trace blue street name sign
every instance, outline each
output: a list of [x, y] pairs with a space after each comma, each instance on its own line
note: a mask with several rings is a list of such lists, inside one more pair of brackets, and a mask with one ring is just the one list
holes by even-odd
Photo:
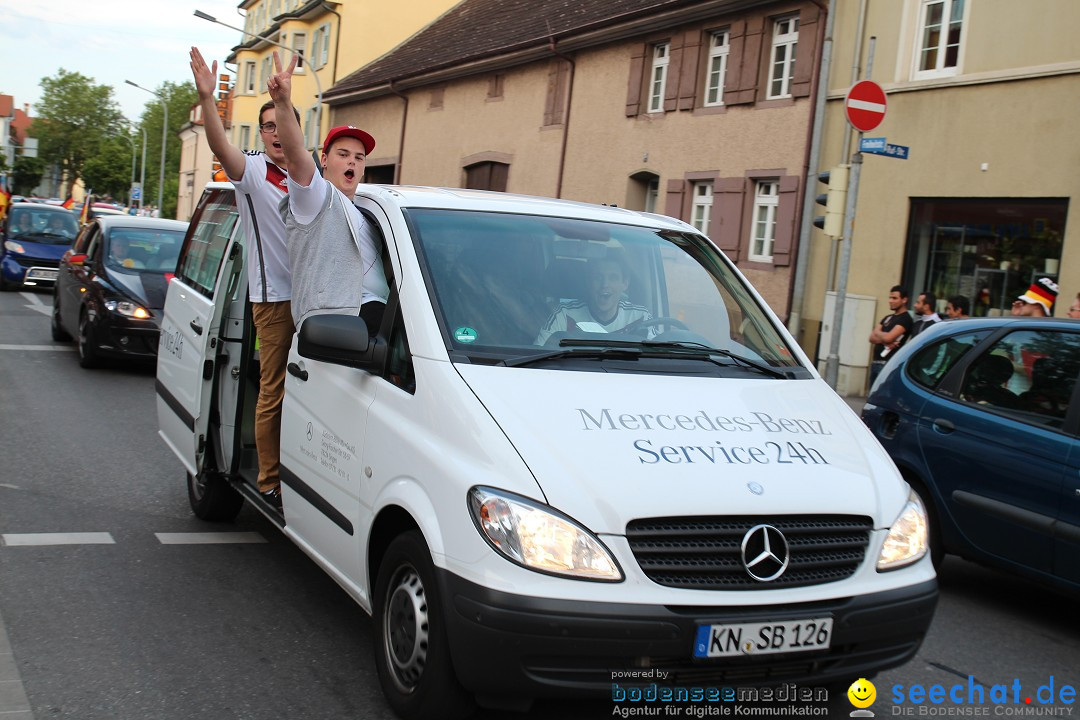
[[883, 155], [900, 159], [908, 159], [911, 149], [907, 146], [888, 144], [886, 138], [862, 138], [860, 145], [860, 151], [866, 153]]

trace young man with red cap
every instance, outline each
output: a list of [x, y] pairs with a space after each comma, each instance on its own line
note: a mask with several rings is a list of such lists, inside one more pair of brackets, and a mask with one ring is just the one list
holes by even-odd
[[278, 139], [273, 102], [264, 104], [259, 111], [259, 130], [266, 152], [243, 151], [230, 144], [216, 108], [217, 62], [208, 67], [198, 48], [192, 47], [189, 55], [191, 68], [199, 97], [208, 144], [235, 188], [238, 209], [246, 237], [247, 269], [252, 314], [260, 349], [260, 383], [255, 416], [255, 436], [259, 467], [257, 488], [271, 504], [280, 507], [280, 421], [287, 361], [294, 329], [290, 303], [292, 290], [285, 228], [278, 210], [279, 202], [285, 197], [288, 162]]
[[1011, 315], [1016, 316], [1049, 317], [1059, 290], [1057, 284], [1047, 277], [1042, 277], [1035, 281], [1024, 294], [1020, 295], [1014, 302], [1011, 309]]
[[275, 104], [278, 134], [289, 165], [288, 199], [280, 204], [288, 242], [293, 290], [292, 315], [297, 328], [310, 315], [333, 313], [361, 315], [373, 335], [377, 331], [389, 292], [382, 264], [376, 232], [353, 203], [353, 197], [365, 171], [367, 154], [375, 147], [375, 141], [366, 131], [350, 126], [335, 127], [329, 131], [323, 144], [321, 158], [324, 172], [320, 175], [305, 146], [299, 123], [294, 116], [291, 98], [291, 77], [297, 61], [295, 54], [287, 70], [282, 71], [280, 59], [274, 52], [275, 74], [268, 79], [268, 90]]

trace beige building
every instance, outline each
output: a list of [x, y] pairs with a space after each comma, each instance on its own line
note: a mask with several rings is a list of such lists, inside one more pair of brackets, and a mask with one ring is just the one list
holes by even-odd
[[299, 51], [306, 61], [299, 64], [293, 76], [293, 98], [309, 148], [316, 149], [331, 126], [318, 101], [319, 97], [342, 77], [386, 52], [454, 5], [458, 0], [424, 0], [400, 3], [375, 3], [352, 0], [325, 2], [318, 0], [242, 0], [238, 7], [245, 12], [244, 33], [241, 44], [234, 47], [226, 62], [237, 67], [237, 81], [234, 88], [232, 142], [241, 149], [262, 149], [258, 128], [258, 109], [270, 99], [266, 89], [267, 79], [273, 71], [273, 53], [277, 51], [285, 64], [290, 58], [284, 47]]
[[178, 135], [181, 145], [178, 198], [176, 219], [188, 221], [193, 213], [204, 186], [212, 178], [215, 161], [206, 140], [201, 105], [197, 104], [191, 107], [188, 123], [181, 127]]
[[[1080, 225], [1068, 219], [1080, 196], [1080, 144], [1075, 140], [1080, 114], [1080, 50], [1074, 35], [1080, 24], [1080, 3], [1064, 0], [1018, 3], [1007, 0], [894, 0], [870, 3], [839, 0], [821, 160], [822, 169], [847, 161], [843, 99], [851, 83], [853, 58], [860, 47], [861, 68], [868, 66], [869, 37], [876, 37], [871, 77], [887, 92], [887, 111], [882, 125], [867, 134], [911, 149], [908, 160], [864, 153], [847, 291], [873, 306], [853, 328], [848, 364], [855, 362], [848, 392], [862, 391], [858, 364], [870, 356], [867, 339], [874, 324], [889, 311], [886, 299], [891, 286], [903, 284], [915, 297], [924, 290], [936, 294], [940, 311], [950, 296], [966, 296], [975, 316], [1008, 314], [1012, 301], [1038, 277], [1049, 276], [1061, 286], [1054, 314], [1062, 317], [1080, 289]], [[802, 336], [805, 347], [813, 354], [838, 256], [831, 240], [815, 230], [812, 237]], [[862, 38], [857, 37], [861, 8], [865, 9]]]
[[690, 222], [716, 240], [781, 315], [787, 312], [796, 230], [807, 167], [810, 114], [825, 15], [812, 1], [659, 0], [466, 0], [385, 56], [346, 77], [325, 93], [334, 124], [355, 124], [371, 131], [378, 142], [368, 161], [368, 181], [479, 188], [565, 198], [666, 213]]

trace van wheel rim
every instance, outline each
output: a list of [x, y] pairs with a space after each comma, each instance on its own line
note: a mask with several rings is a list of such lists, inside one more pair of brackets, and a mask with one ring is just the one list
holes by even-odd
[[388, 593], [384, 613], [384, 644], [386, 657], [395, 684], [401, 692], [410, 693], [416, 689], [424, 670], [429, 643], [429, 622], [427, 601], [421, 578], [411, 566], [405, 566], [399, 569]]

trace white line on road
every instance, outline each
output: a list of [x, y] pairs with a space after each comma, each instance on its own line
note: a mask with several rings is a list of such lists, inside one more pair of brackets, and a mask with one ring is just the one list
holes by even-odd
[[44, 306], [44, 303], [40, 299], [36, 293], [26, 292], [22, 292], [21, 295], [29, 302], [34, 305]]
[[4, 350], [25, 351], [76, 351], [77, 347], [73, 346], [57, 345], [27, 345], [5, 344], [0, 344], [0, 351]]
[[104, 532], [86, 532], [76, 533], [38, 533], [4, 534], [0, 535], [4, 545], [13, 546], [75, 545], [82, 544], [116, 544], [110, 533]]
[[191, 533], [154, 533], [161, 544], [169, 545], [182, 544], [214, 544], [237, 543], [266, 543], [266, 539], [257, 532], [195, 532]]
[[0, 717], [15, 720], [32, 720], [33, 715], [7, 635], [2, 617], [0, 617]]

